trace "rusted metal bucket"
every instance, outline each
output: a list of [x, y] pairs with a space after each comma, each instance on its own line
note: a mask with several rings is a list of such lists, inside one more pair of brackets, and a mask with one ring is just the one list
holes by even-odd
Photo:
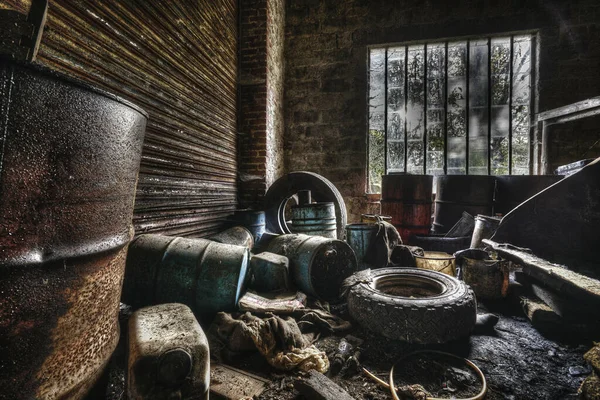
[[359, 223], [355, 224], [348, 224], [346, 227], [346, 241], [354, 251], [358, 264], [358, 269], [361, 270], [374, 267], [365, 259], [365, 257], [379, 228], [378, 224], [368, 223]]
[[508, 294], [509, 278], [508, 261], [500, 260], [492, 260], [484, 250], [476, 249], [469, 249], [455, 253], [456, 259], [461, 269], [462, 279], [471, 286], [478, 299], [499, 299], [504, 297]]
[[439, 252], [425, 251], [423, 256], [415, 256], [416, 267], [419, 268], [432, 270], [444, 273], [451, 276], [456, 276], [456, 263], [455, 256], [444, 252]]
[[413, 235], [424, 235], [429, 233], [431, 229], [432, 201], [432, 192], [433, 176], [429, 175], [402, 175], [384, 175], [382, 178], [382, 189], [381, 212], [392, 217], [392, 223], [397, 229], [404, 242], [408, 242]]
[[193, 239], [152, 234], [138, 236], [130, 245], [127, 260], [127, 266], [123, 287], [123, 302], [137, 308], [156, 304], [176, 302], [188, 305], [198, 314], [208, 314], [221, 311], [234, 311], [244, 289], [249, 258], [249, 251], [247, 247], [221, 243], [203, 239]]
[[321, 236], [334, 239], [337, 239], [337, 223], [334, 204], [333, 202], [325, 202], [323, 203], [313, 203], [297, 205], [291, 207], [292, 215], [292, 223], [290, 228], [293, 233], [315, 236]]
[[119, 337], [118, 313], [127, 246], [132, 236], [132, 217], [136, 183], [147, 116], [143, 110], [115, 96], [74, 81], [48, 70], [0, 60], [0, 204], [0, 355], [0, 397], [8, 399], [82, 399], [101, 373], [116, 345]]
[[482, 240], [491, 238], [494, 233], [498, 227], [500, 223], [500, 218], [482, 215], [477, 215], [475, 218], [475, 226], [470, 244], [470, 248], [478, 248], [483, 247]]
[[344, 241], [316, 236], [288, 234], [275, 237], [268, 243], [266, 251], [277, 254], [283, 255], [289, 258], [291, 272], [295, 283], [304, 293], [329, 301], [337, 300], [342, 281], [357, 271], [357, 262], [356, 257], [351, 247]]
[[447, 233], [461, 218], [463, 212], [467, 212], [472, 215], [492, 215], [493, 209], [493, 202], [495, 186], [495, 176], [461, 175], [447, 175], [437, 177], [436, 182], [436, 195], [433, 228], [434, 233]]

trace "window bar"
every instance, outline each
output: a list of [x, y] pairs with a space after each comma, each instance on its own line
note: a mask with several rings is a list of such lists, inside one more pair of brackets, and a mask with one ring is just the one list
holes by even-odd
[[510, 50], [509, 73], [509, 94], [508, 103], [509, 107], [508, 136], [508, 175], [512, 175], [512, 129], [513, 131], [512, 122], [513, 111], [512, 109], [513, 87], [513, 73], [514, 51], [514, 37], [512, 34], [510, 37]]
[[404, 61], [405, 67], [405, 72], [404, 76], [405, 76], [404, 88], [405, 100], [404, 104], [405, 108], [404, 117], [404, 172], [407, 173], [408, 169], [408, 153], [407, 149], [408, 145], [407, 135], [408, 137], [407, 128], [407, 123], [408, 101], [408, 46], [405, 46], [405, 57]]
[[387, 114], [388, 104], [388, 49], [386, 46], [384, 56], [384, 172], [387, 176], [388, 170], [388, 116]]
[[445, 63], [444, 70], [445, 68], [444, 81], [444, 93], [445, 97], [444, 102], [444, 158], [443, 165], [444, 175], [448, 174], [447, 173], [447, 164], [448, 142], [447, 127], [448, 97], [448, 43], [446, 40], [445, 45]]
[[427, 174], [427, 157], [428, 153], [427, 146], [427, 105], [428, 107], [427, 100], [427, 87], [428, 79], [427, 75], [428, 67], [427, 69], [428, 64], [427, 53], [427, 42], [424, 45], [424, 68], [423, 83], [424, 99], [423, 97], [424, 103], [423, 105], [424, 109], [424, 118], [423, 123], [424, 128], [423, 137], [424, 150], [423, 157], [424, 155], [423, 162], [423, 174]]
[[491, 63], [492, 53], [491, 42], [491, 38], [488, 38], [488, 155], [487, 159], [488, 163], [488, 175], [491, 175], [491, 160], [492, 156], [491, 141], [491, 131], [492, 109], [492, 76], [491, 72], [492, 68]]
[[466, 86], [465, 119], [465, 130], [466, 134], [465, 145], [465, 174], [469, 175], [469, 125], [469, 116], [470, 94], [469, 90], [470, 88], [470, 40], [466, 40], [466, 69], [465, 67], [466, 74]]

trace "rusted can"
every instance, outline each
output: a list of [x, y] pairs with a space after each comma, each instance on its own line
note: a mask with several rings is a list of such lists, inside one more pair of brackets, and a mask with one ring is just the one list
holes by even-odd
[[362, 270], [373, 267], [366, 258], [367, 252], [371, 246], [379, 227], [377, 224], [369, 223], [359, 223], [355, 224], [350, 224], [346, 225], [346, 241], [353, 250], [356, 256], [358, 264], [358, 270]]
[[495, 184], [495, 176], [467, 175], [445, 175], [436, 177], [436, 195], [433, 228], [434, 233], [440, 234], [447, 233], [461, 218], [465, 211], [472, 215], [492, 215]]
[[171, 303], [142, 308], [134, 313], [129, 320], [128, 351], [127, 395], [129, 400], [195, 399], [209, 399], [210, 371], [209, 345], [205, 334], [188, 306], [181, 304]]
[[42, 68], [0, 60], [0, 196], [0, 355], [0, 397], [10, 399], [83, 398], [102, 372], [117, 343], [119, 335], [118, 312], [128, 242], [132, 237], [132, 218], [136, 183], [147, 116], [143, 110], [122, 99]]
[[252, 249], [254, 245], [254, 238], [251, 232], [247, 228], [240, 226], [235, 226], [218, 233], [209, 237], [210, 240], [221, 243], [230, 244], [247, 247], [247, 248]]
[[476, 249], [470, 249], [455, 253], [457, 262], [461, 269], [462, 279], [471, 286], [478, 299], [499, 299], [507, 296], [509, 284], [509, 276], [508, 261], [490, 259], [488, 254], [484, 250]]
[[491, 238], [494, 233], [498, 227], [500, 223], [500, 218], [496, 217], [481, 215], [477, 215], [475, 218], [475, 226], [470, 244], [470, 248], [476, 248], [483, 247], [482, 240]]
[[334, 239], [337, 239], [337, 222], [335, 212], [335, 208], [333, 202], [325, 202], [323, 203], [313, 203], [296, 205], [291, 207], [292, 217], [292, 223], [290, 228], [293, 233], [304, 234], [314, 236], [321, 236]]
[[429, 233], [431, 229], [432, 201], [432, 194], [433, 176], [429, 175], [386, 175], [382, 176], [382, 189], [381, 212], [392, 217], [392, 223], [397, 229], [404, 242], [408, 242], [413, 235], [425, 235]]
[[305, 293], [327, 301], [333, 301], [338, 299], [342, 281], [357, 271], [357, 261], [353, 250], [347, 243], [339, 240], [315, 236], [287, 234], [275, 237], [268, 243], [266, 251], [286, 256], [289, 260], [292, 277], [297, 287]]
[[249, 252], [247, 247], [225, 244], [203, 239], [193, 239], [149, 234], [138, 236], [130, 245], [127, 260], [127, 266], [123, 287], [123, 302], [136, 308], [155, 304], [176, 302], [188, 305], [198, 314], [209, 314], [221, 311], [234, 311], [245, 286]]

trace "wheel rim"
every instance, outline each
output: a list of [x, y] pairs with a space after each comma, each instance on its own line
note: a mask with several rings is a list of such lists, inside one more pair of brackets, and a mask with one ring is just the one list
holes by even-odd
[[433, 298], [438, 297], [447, 292], [448, 288], [442, 283], [427, 277], [412, 275], [388, 275], [375, 278], [372, 282], [372, 288], [376, 291], [392, 297], [413, 298]]

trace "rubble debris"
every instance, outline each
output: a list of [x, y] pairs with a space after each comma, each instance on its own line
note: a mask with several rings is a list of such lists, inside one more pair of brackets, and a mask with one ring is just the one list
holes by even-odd
[[579, 396], [581, 400], [600, 400], [600, 378], [597, 373], [593, 373], [584, 380], [581, 385], [578, 391]]
[[190, 308], [182, 304], [171, 303], [143, 308], [135, 312], [129, 320], [129, 346], [127, 391], [129, 400], [146, 400], [171, 398], [190, 399], [208, 399], [210, 376], [209, 366], [210, 362], [208, 341]]
[[584, 354], [584, 358], [591, 366], [597, 374], [600, 374], [600, 343], [595, 343], [594, 347], [592, 347], [589, 351]]
[[307, 377], [302, 379], [297, 379], [294, 383], [294, 388], [307, 398], [313, 400], [353, 400], [355, 399], [351, 396], [343, 389], [324, 375], [316, 371], [309, 371]]
[[270, 365], [278, 369], [289, 371], [297, 368], [302, 371], [314, 369], [321, 372], [326, 372], [329, 368], [329, 361], [325, 353], [317, 349], [302, 333], [295, 320], [291, 317], [284, 318], [273, 315], [268, 315], [262, 318], [255, 316], [248, 312], [236, 317], [222, 312], [217, 314], [208, 332], [214, 354], [218, 353], [219, 349], [226, 348], [231, 351], [245, 351], [255, 349], [259, 351], [265, 358]]
[[476, 324], [476, 301], [472, 291], [465, 283], [443, 273], [428, 270], [405, 268], [389, 268], [383, 269], [362, 271], [343, 285], [351, 288], [347, 291], [348, 311], [352, 318], [367, 329], [391, 339], [423, 344], [442, 343], [468, 335]]
[[210, 369], [210, 393], [224, 399], [231, 400], [238, 400], [244, 398], [253, 398], [260, 395], [270, 383], [270, 381], [261, 377], [239, 369], [226, 365], [212, 363]]
[[249, 286], [259, 292], [266, 292], [283, 291], [292, 289], [292, 285], [289, 272], [289, 260], [287, 257], [272, 253], [266, 252], [253, 255], [250, 260], [250, 270], [251, 278]]
[[254, 246], [254, 237], [250, 231], [246, 228], [242, 226], [234, 226], [214, 235], [210, 236], [208, 239], [215, 242], [234, 245], [246, 247], [251, 250]]
[[271, 232], [281, 234], [287, 234], [292, 233], [287, 223], [287, 219], [285, 214], [286, 206], [291, 199], [297, 198], [297, 194], [301, 191], [310, 190], [313, 201], [320, 202], [334, 202], [337, 225], [337, 238], [341, 240], [345, 239], [345, 227], [347, 224], [347, 215], [345, 203], [343, 197], [334, 185], [328, 180], [322, 176], [313, 172], [301, 171], [295, 171], [282, 176], [278, 179], [269, 187], [265, 196], [265, 205], [266, 227]]

